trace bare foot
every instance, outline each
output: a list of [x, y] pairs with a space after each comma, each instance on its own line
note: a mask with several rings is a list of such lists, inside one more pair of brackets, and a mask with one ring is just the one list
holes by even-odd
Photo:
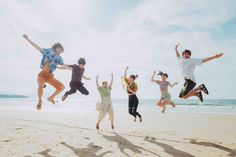
[[114, 129], [114, 124], [113, 125], [112, 123], [111, 128]]
[[53, 98], [49, 97], [48, 96], [47, 100], [55, 105], [55, 102]]
[[141, 116], [139, 120], [141, 120], [139, 122], [141, 123], [142, 122], [142, 118]]
[[96, 124], [96, 129], [99, 130], [99, 124]]
[[134, 122], [136, 122], [136, 116], [134, 119]]
[[170, 103], [173, 108], [177, 107], [175, 106], [177, 105], [173, 102]]
[[41, 110], [42, 108], [42, 100], [39, 100], [37, 105], [36, 108], [37, 110]]
[[166, 107], [163, 107], [162, 113], [165, 113]]

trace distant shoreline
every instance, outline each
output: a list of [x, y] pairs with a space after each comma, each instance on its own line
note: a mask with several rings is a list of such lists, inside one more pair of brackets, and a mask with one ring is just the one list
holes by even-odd
[[22, 95], [10, 95], [0, 94], [0, 98], [30, 98], [28, 96]]

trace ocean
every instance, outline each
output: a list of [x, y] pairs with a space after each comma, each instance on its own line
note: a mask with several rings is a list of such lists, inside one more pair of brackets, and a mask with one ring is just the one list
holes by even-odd
[[[205, 114], [236, 114], [236, 99], [207, 99], [202, 103], [195, 99], [182, 100], [178, 99], [172, 99], [178, 105], [174, 109], [170, 106], [167, 107], [166, 113], [182, 113]], [[58, 101], [57, 105], [53, 105], [44, 100], [44, 108], [49, 112], [85, 112], [94, 111], [96, 104], [99, 100], [83, 99], [79, 98], [77, 99], [73, 98], [69, 98], [64, 102]], [[38, 100], [34, 98], [0, 98], [0, 109], [29, 110], [35, 110], [35, 106]], [[160, 108], [156, 106], [157, 99], [140, 99], [138, 110], [140, 111], [155, 112], [160, 113]], [[114, 110], [121, 110], [126, 112], [128, 108], [128, 99], [113, 99]]]

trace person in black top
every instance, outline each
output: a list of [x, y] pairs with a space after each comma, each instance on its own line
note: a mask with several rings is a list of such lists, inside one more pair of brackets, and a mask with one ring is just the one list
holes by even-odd
[[80, 58], [78, 61], [78, 66], [77, 64], [71, 65], [67, 65], [71, 68], [72, 72], [72, 79], [70, 83], [70, 87], [71, 89], [64, 94], [62, 98], [62, 102], [63, 101], [68, 97], [66, 96], [76, 93], [77, 90], [81, 92], [82, 94], [87, 95], [89, 94], [89, 91], [83, 86], [82, 79], [83, 78], [87, 80], [91, 80], [92, 79], [85, 76], [84, 75], [85, 68], [86, 62], [84, 58]]

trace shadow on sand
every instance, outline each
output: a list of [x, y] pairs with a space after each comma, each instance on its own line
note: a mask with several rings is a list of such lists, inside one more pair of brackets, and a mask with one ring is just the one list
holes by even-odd
[[38, 153], [39, 154], [45, 157], [56, 157], [54, 156], [49, 155], [49, 153], [51, 150], [51, 149], [47, 149]]
[[141, 150], [148, 152], [156, 156], [160, 156], [159, 157], [161, 156], [157, 154], [142, 147], [136, 145], [132, 143], [128, 140], [116, 133], [112, 133], [115, 135], [109, 136], [99, 133], [100, 134], [104, 137], [102, 138], [104, 138], [109, 141], [116, 142], [121, 152], [127, 156], [131, 156], [125, 152], [125, 149], [127, 149], [135, 153], [142, 154], [142, 151]]
[[153, 144], [155, 144], [163, 148], [166, 153], [174, 157], [194, 157], [194, 155], [188, 153], [177, 149], [167, 144], [159, 142], [156, 141], [156, 138], [152, 137], [145, 137], [144, 140]]
[[102, 157], [107, 154], [109, 153], [113, 153], [111, 151], [107, 151], [103, 153], [99, 154], [101, 155], [97, 155], [95, 154], [103, 148], [99, 146], [98, 146], [93, 143], [88, 144], [86, 148], [76, 148], [64, 142], [61, 143], [61, 144], [68, 148], [72, 150], [76, 156], [81, 157]]
[[217, 143], [205, 142], [198, 142], [194, 139], [190, 139], [190, 142], [189, 143], [197, 145], [211, 147], [219, 149], [223, 151], [225, 151], [229, 153], [228, 156], [231, 157], [236, 157], [236, 150], [232, 149], [229, 148], [222, 145], [216, 144]]

